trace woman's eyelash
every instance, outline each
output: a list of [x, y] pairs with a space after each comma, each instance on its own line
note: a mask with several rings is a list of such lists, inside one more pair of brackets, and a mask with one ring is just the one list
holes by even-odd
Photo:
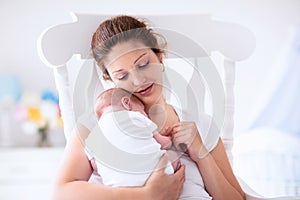
[[142, 68], [148, 66], [149, 62], [150, 61], [146, 62], [145, 64], [139, 66], [139, 68]]
[[[128, 76], [128, 73], [124, 73], [126, 74], [122, 74], [119, 78], [118, 76], [118, 80], [126, 80]], [[149, 61], [148, 61], [144, 64], [137, 67], [140, 69], [147, 67], [149, 65]]]
[[124, 80], [128, 77], [128, 73], [126, 73], [122, 75], [117, 79], [120, 80]]

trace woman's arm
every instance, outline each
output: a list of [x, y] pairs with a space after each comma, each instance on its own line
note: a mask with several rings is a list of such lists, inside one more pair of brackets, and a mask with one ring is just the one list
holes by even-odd
[[[61, 165], [54, 187], [54, 191], [52, 197], [53, 200], [75, 200], [79, 199], [99, 200], [103, 199], [107, 200], [112, 199], [122, 199], [126, 200], [143, 199], [147, 200], [150, 199], [158, 199], [165, 200], [163, 199], [173, 200], [177, 199], [182, 189], [184, 178], [184, 166], [174, 175], [164, 175], [164, 169], [168, 160], [164, 156], [160, 161], [158, 170], [152, 173], [144, 187], [118, 188], [110, 187], [98, 184], [90, 183], [88, 181], [92, 173], [92, 169], [89, 161], [85, 153], [83, 145], [78, 133], [88, 135], [89, 131], [84, 126], [80, 126], [75, 131], [74, 136], [67, 144]], [[164, 182], [164, 185], [159, 183]]]
[[210, 153], [208, 153], [204, 158], [200, 158], [196, 160], [197, 165], [205, 184], [206, 190], [212, 195], [214, 199], [245, 199], [245, 194], [241, 188], [235, 176], [234, 175], [231, 167], [223, 144], [220, 138], [217, 145]]
[[182, 123], [175, 124], [172, 128], [172, 135], [175, 145], [177, 149], [181, 149], [179, 145], [183, 143], [186, 145], [188, 153], [191, 159], [195, 161], [202, 176], [206, 189], [211, 196], [216, 200], [223, 199], [229, 199], [233, 200], [238, 199], [245, 199], [245, 195], [240, 186], [234, 175], [227, 157], [222, 141], [219, 139], [217, 146], [210, 152], [207, 151], [203, 144], [200, 136], [196, 126], [194, 122], [180, 122]]

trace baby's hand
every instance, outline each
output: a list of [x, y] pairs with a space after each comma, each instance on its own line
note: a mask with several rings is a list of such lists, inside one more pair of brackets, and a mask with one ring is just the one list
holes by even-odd
[[161, 135], [160, 133], [156, 132], [153, 136], [156, 141], [160, 144], [161, 144], [161, 149], [170, 149], [172, 145], [172, 141], [170, 137]]

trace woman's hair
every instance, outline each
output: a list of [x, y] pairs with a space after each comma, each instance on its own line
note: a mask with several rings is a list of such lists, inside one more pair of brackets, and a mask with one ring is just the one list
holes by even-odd
[[[94, 33], [92, 37], [91, 46], [92, 54], [98, 65], [102, 71], [102, 75], [104, 80], [111, 80], [111, 79], [105, 66], [104, 61], [106, 57], [111, 51], [112, 48], [119, 43], [123, 42], [132, 41], [137, 41], [152, 49], [155, 54], [161, 56], [166, 53], [162, 48], [166, 46], [166, 40], [162, 36], [158, 34], [153, 32], [151, 28], [147, 27], [146, 23], [131, 16], [121, 15], [122, 16], [117, 16], [107, 20], [100, 24], [96, 31]], [[161, 38], [163, 42], [162, 47], [158, 44], [158, 40], [157, 35]]]

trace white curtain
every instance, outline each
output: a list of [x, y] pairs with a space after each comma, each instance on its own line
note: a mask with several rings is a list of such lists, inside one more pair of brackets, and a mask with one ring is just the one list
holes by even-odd
[[295, 133], [300, 135], [300, 67], [300, 26], [292, 28], [292, 33], [286, 50], [283, 56], [283, 61], [280, 65], [281, 70], [279, 70], [278, 78], [276, 86], [272, 90], [270, 87], [269, 92], [271, 92], [258, 113], [250, 127], [250, 129], [265, 127], [271, 128], [282, 131], [290, 133]]

